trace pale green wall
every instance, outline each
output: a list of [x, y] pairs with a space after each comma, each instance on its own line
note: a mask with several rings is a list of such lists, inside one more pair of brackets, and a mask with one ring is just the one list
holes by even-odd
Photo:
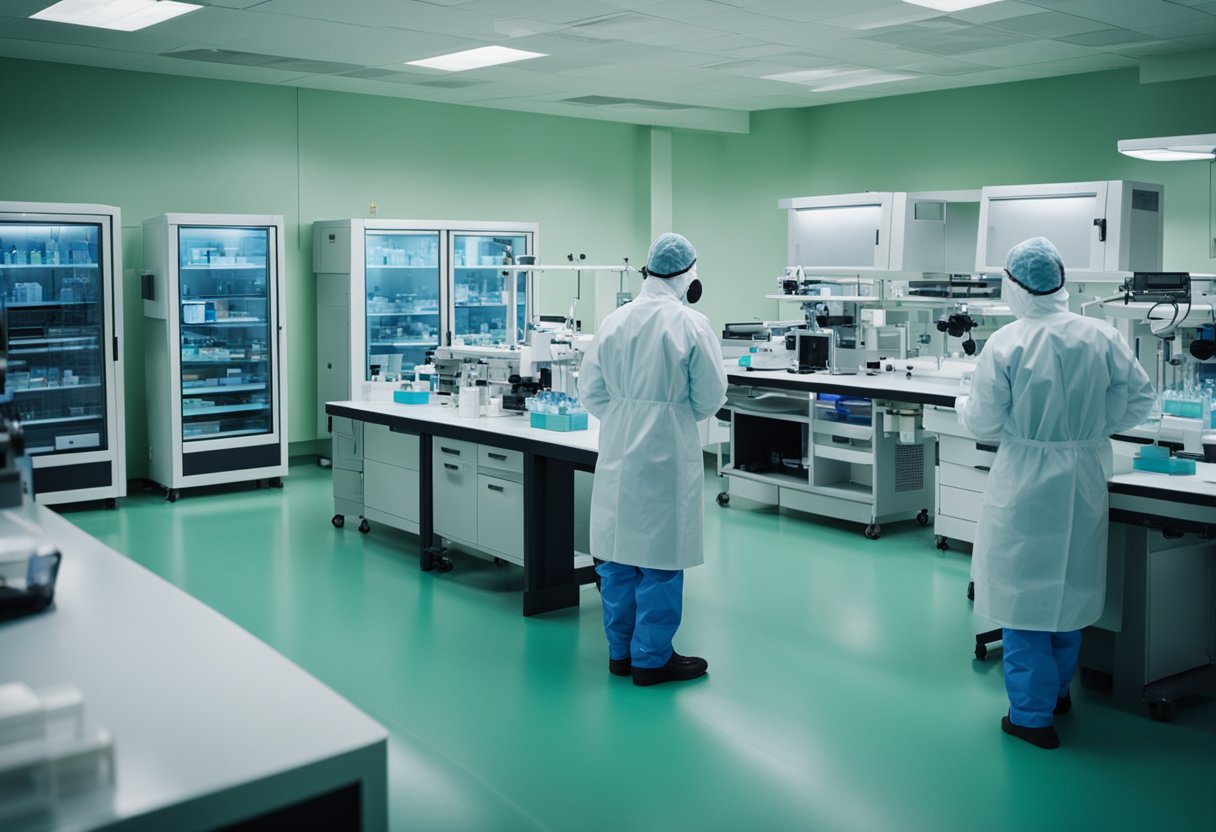
[[1136, 71], [1120, 71], [888, 98], [793, 111], [753, 113], [751, 135], [675, 134], [675, 226], [698, 245], [700, 275], [707, 280], [704, 307], [715, 323], [777, 316], [777, 304], [762, 300], [785, 265], [786, 216], [776, 205], [780, 197], [854, 192], [978, 188], [984, 185], [1127, 179], [1162, 183], [1165, 187], [1165, 267], [1212, 272], [1216, 264], [1208, 255], [1209, 171], [1207, 163], [1153, 163], [1120, 156], [1115, 149], [1119, 138], [1211, 132], [1214, 128], [1212, 101], [1216, 99], [1216, 78], [1141, 86]]
[[[3, 200], [117, 203], [124, 215], [124, 262], [131, 276], [142, 266], [142, 219], [167, 211], [282, 213], [287, 221], [290, 440], [305, 444], [314, 438], [315, 294], [311, 271], [311, 221], [365, 215], [375, 201], [379, 217], [538, 221], [542, 256], [551, 263], [572, 250], [609, 263], [627, 255], [640, 266], [650, 237], [650, 134], [644, 127], [365, 96], [0, 59], [0, 97], [41, 116], [10, 120], [0, 134]], [[1209, 170], [1203, 163], [1163, 164], [1126, 159], [1114, 151], [1117, 138], [1210, 132], [1216, 78], [1141, 86], [1132, 70], [754, 114], [748, 136], [675, 131], [672, 142], [673, 227], [694, 239], [707, 292], [702, 307], [716, 323], [777, 315], [776, 305], [761, 299], [784, 265], [785, 215], [775, 205], [780, 197], [873, 190], [929, 190], [1001, 184], [1129, 178], [1166, 185], [1166, 268], [1216, 271], [1208, 256]], [[146, 470], [142, 309], [134, 282], [128, 282], [125, 302], [128, 446], [130, 476], [141, 476]], [[542, 281], [542, 311], [565, 311], [571, 287]], [[584, 301], [579, 316], [592, 321], [593, 303]]]
[[[126, 402], [129, 475], [145, 475], [147, 443], [141, 303], [135, 278], [142, 264], [142, 220], [164, 212], [278, 213], [286, 218], [289, 363], [289, 440], [308, 444], [315, 438], [315, 289], [311, 271], [311, 223], [318, 219], [368, 216], [368, 203], [377, 202], [379, 217], [534, 221], [540, 224], [542, 257], [553, 262], [570, 250], [600, 261], [644, 257], [648, 228], [648, 130], [627, 125], [328, 92], [0, 59], [0, 99], [23, 103], [20, 124], [8, 119], [0, 133], [0, 159], [4, 160], [0, 199], [118, 204], [124, 220]], [[541, 287], [542, 311], [565, 311], [572, 290], [546, 281]], [[590, 320], [594, 310], [589, 302], [578, 310]]]

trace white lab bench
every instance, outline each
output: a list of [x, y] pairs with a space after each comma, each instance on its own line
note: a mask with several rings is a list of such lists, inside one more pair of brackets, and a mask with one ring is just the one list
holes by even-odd
[[1117, 700], [1148, 704], [1153, 717], [1164, 722], [1174, 717], [1177, 699], [1216, 688], [1216, 464], [1198, 463], [1195, 476], [1173, 476], [1135, 471], [1113, 475], [1108, 485], [1111, 527], [1107, 607], [1102, 619], [1084, 634], [1081, 657], [1082, 682], [1111, 690]]
[[334, 438], [334, 526], [343, 527], [346, 515], [361, 515], [360, 531], [368, 532], [373, 520], [420, 536], [420, 567], [425, 571], [451, 569], [451, 561], [444, 556], [443, 540], [522, 566], [525, 572], [524, 615], [532, 615], [578, 604], [578, 586], [595, 580], [588, 551], [591, 484], [598, 446], [598, 429], [558, 432], [532, 428], [525, 414], [462, 419], [456, 407], [447, 404], [405, 405], [382, 401], [344, 401], [325, 404]]
[[0, 512], [0, 534], [44, 537], [63, 553], [53, 610], [0, 625], [0, 682], [21, 681], [36, 689], [68, 684], [82, 692], [86, 725], [92, 730], [103, 728], [114, 737], [117, 785], [111, 818], [88, 827], [110, 830], [202, 830], [249, 822], [251, 828], [305, 828], [313, 820], [329, 828], [374, 830], [387, 829], [387, 734], [383, 728], [317, 680], [230, 621], [46, 509], [34, 506]]
[[[730, 388], [726, 407], [731, 413], [730, 461], [719, 468], [731, 487], [718, 495], [720, 505], [729, 501], [730, 493], [786, 508], [864, 523], [867, 537], [878, 539], [882, 522], [913, 518], [926, 526], [935, 503], [934, 471], [936, 443], [934, 436], [918, 429], [913, 442], [896, 441], [899, 420], [921, 426], [920, 406], [935, 404], [952, 406], [959, 391], [957, 381], [888, 372], [872, 375], [794, 374], [784, 371], [731, 368], [727, 371]], [[820, 407], [822, 394], [834, 394], [870, 401], [870, 418], [848, 422], [834, 418], [832, 407]], [[779, 471], [771, 458], [774, 454], [799, 459], [801, 463]]]

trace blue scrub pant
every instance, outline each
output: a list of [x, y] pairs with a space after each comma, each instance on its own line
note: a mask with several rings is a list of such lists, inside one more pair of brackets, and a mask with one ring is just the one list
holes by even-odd
[[596, 570], [601, 579], [601, 597], [604, 615], [604, 626], [609, 644], [610, 657], [614, 659], [630, 658], [632, 666], [640, 668], [656, 668], [664, 666], [672, 656], [672, 641], [681, 621], [683, 571], [645, 568], [605, 561], [598, 564]]
[[1079, 630], [1061, 633], [1021, 630], [1005, 628], [1002, 632], [1004, 673], [1007, 692], [1010, 702], [1009, 718], [1016, 725], [1031, 728], [1046, 728], [1054, 723], [1053, 711], [1059, 698], [1067, 696], [1078, 658], [1082, 635]]

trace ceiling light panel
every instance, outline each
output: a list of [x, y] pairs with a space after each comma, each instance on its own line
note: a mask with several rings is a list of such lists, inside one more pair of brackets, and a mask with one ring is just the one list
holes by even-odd
[[1116, 147], [1120, 153], [1131, 157], [1155, 161], [1175, 161], [1216, 159], [1216, 134], [1197, 134], [1193, 135], [1119, 140]]
[[199, 5], [171, 0], [98, 0], [59, 0], [61, 1], [29, 16], [34, 19], [128, 32], [142, 29], [203, 8]]
[[451, 72], [465, 71], [542, 57], [546, 57], [546, 53], [534, 52], [500, 46], [487, 46], [430, 58], [405, 62], [410, 65]]

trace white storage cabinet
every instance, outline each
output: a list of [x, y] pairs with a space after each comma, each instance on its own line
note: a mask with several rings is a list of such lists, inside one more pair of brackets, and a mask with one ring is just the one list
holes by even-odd
[[1067, 272], [1102, 273], [1137, 271], [1158, 271], [1162, 269], [1164, 190], [1161, 185], [1128, 181], [1101, 181], [1093, 182], [1006, 186], [989, 186], [982, 189], [976, 269], [985, 273], [1001, 273], [1009, 250], [1018, 243], [1034, 236], [1046, 236], [1061, 251]]

